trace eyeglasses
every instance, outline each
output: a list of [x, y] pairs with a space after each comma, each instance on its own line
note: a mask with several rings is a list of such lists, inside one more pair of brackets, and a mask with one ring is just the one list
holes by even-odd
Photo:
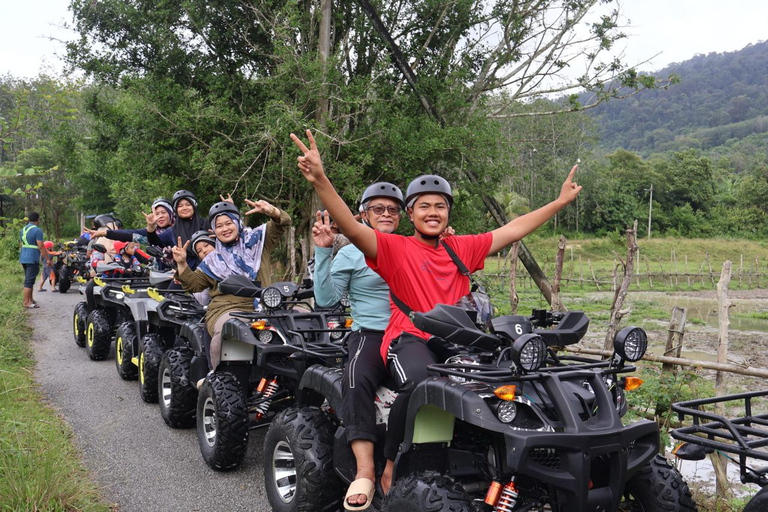
[[386, 211], [393, 216], [399, 216], [401, 213], [401, 208], [398, 206], [391, 206], [375, 205], [366, 208], [366, 211], [370, 212], [371, 211], [376, 215], [382, 215]]

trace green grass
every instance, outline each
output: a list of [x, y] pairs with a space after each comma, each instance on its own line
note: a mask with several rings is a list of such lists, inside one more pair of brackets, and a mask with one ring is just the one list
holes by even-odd
[[0, 476], [0, 511], [110, 511], [110, 506], [103, 501], [96, 486], [90, 479], [80, 463], [79, 455], [72, 442], [72, 433], [66, 423], [45, 402], [33, 378], [33, 363], [29, 342], [31, 334], [25, 312], [21, 305], [21, 285], [23, 277], [19, 263], [0, 260], [0, 333]]
[[[747, 289], [756, 287], [757, 282], [749, 277], [747, 273], [754, 273], [756, 268], [763, 274], [760, 278], [762, 285], [768, 284], [768, 243], [747, 240], [658, 238], [650, 240], [638, 240], [639, 258], [634, 261], [635, 273], [640, 275], [632, 280], [632, 289], [661, 291], [714, 289], [712, 278], [715, 282], [719, 279], [723, 262], [729, 259], [732, 263], [731, 289]], [[594, 291], [598, 288], [592, 281], [593, 271], [600, 284], [600, 291], [610, 291], [613, 271], [619, 262], [616, 256], [626, 260], [626, 241], [618, 237], [594, 239], [568, 239], [564, 257], [561, 290], [566, 291]], [[526, 240], [526, 245], [551, 281], [554, 274], [557, 245], [557, 238], [533, 236]], [[486, 274], [508, 273], [509, 264], [493, 256], [486, 261]], [[533, 286], [521, 263], [518, 270], [519, 289]], [[645, 276], [650, 270], [652, 281]], [[744, 272], [739, 280], [739, 271]], [[676, 279], [669, 276], [677, 273]]]

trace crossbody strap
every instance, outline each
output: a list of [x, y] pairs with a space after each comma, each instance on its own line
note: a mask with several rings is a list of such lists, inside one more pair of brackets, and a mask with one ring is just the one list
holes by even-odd
[[[475, 291], [478, 287], [478, 285], [469, 271], [462, 261], [458, 256], [442, 239], [440, 242], [459, 270], [461, 274], [469, 278], [471, 285], [471, 291]], [[412, 319], [413, 310], [399, 298], [390, 289], [390, 295], [394, 304], [410, 319]]]

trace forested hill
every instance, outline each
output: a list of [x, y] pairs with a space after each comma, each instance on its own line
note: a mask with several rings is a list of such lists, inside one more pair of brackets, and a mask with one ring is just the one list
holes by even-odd
[[653, 153], [697, 148], [707, 153], [722, 153], [715, 148], [734, 144], [745, 139], [751, 141], [750, 145], [764, 147], [768, 138], [768, 41], [747, 46], [736, 52], [699, 55], [689, 60], [671, 65], [655, 74], [662, 77], [674, 74], [680, 77], [680, 82], [666, 90], [645, 91], [628, 99], [608, 102], [591, 111], [590, 115], [597, 121], [601, 134], [601, 146], [608, 150], [622, 148], [646, 155]]

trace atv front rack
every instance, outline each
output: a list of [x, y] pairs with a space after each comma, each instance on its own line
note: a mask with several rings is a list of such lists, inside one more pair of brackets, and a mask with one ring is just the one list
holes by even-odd
[[[534, 372], [528, 374], [517, 371], [511, 367], [511, 361], [499, 361], [495, 364], [440, 363], [429, 365], [428, 369], [436, 375], [451, 377], [451, 376], [480, 381], [492, 384], [503, 384], [512, 381], [534, 381], [543, 379], [546, 375], [555, 373], [601, 369], [604, 374], [630, 373], [635, 371], [635, 367], [630, 365], [619, 367], [611, 366], [610, 360], [598, 361], [566, 356], [555, 359], [548, 359], [545, 366]], [[562, 364], [570, 359], [574, 364]], [[510, 366], [501, 366], [505, 363]]]
[[[676, 429], [671, 432], [672, 437], [678, 440], [724, 452], [737, 455], [741, 471], [741, 478], [743, 483], [756, 483], [762, 486], [768, 484], [768, 466], [757, 468], [747, 467], [747, 458], [768, 461], [768, 413], [754, 413], [757, 408], [768, 411], [768, 400], [762, 403], [762, 407], [757, 407], [761, 399], [768, 399], [768, 390], [758, 391], [676, 403], [672, 404], [672, 410], [678, 414], [679, 420], [683, 421], [686, 415], [691, 416], [693, 425]], [[743, 401], [743, 416], [729, 419], [717, 414], [701, 410], [701, 406]]]

